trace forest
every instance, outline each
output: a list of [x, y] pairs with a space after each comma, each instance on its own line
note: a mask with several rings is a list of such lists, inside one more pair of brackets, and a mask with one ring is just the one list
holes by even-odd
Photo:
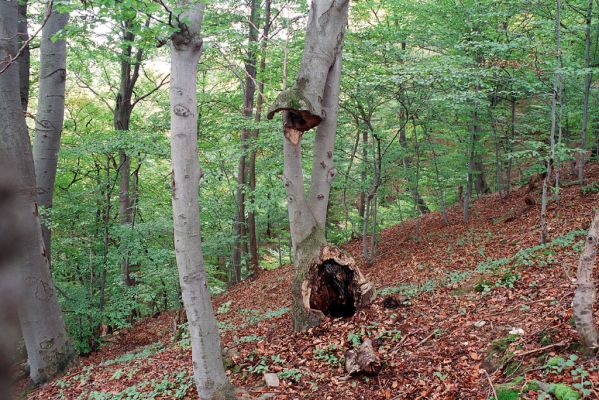
[[596, 300], [596, 257], [599, 221], [599, 0], [6, 0], [0, 2], [0, 399], [335, 399], [599, 399], [599, 305]]

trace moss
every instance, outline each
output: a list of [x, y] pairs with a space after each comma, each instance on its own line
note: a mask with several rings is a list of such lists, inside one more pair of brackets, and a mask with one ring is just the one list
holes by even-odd
[[508, 349], [509, 345], [514, 342], [518, 339], [518, 335], [508, 335], [508, 336], [501, 338], [495, 339], [492, 343], [492, 348], [497, 351], [504, 352]]
[[581, 394], [567, 385], [561, 383], [557, 383], [550, 386], [550, 392], [554, 395], [557, 400], [577, 400], [581, 398]]
[[497, 388], [496, 390], [497, 396], [496, 400], [517, 400], [519, 397], [519, 391], [514, 389], [502, 388]]

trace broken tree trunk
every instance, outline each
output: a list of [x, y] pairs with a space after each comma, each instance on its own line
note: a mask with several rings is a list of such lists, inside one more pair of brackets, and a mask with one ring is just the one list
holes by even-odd
[[[351, 259], [343, 255], [340, 250], [328, 246], [325, 237], [326, 216], [331, 184], [336, 174], [333, 158], [341, 69], [341, 52], [345, 27], [347, 23], [349, 1], [313, 0], [311, 4], [302, 64], [295, 85], [290, 89], [281, 93], [269, 111], [268, 118], [272, 118], [276, 112], [283, 111], [284, 134], [284, 182], [286, 190], [295, 269], [295, 276], [292, 288], [294, 330], [302, 331], [319, 324], [325, 315], [334, 316], [349, 316], [359, 307], [369, 303], [373, 293], [372, 286], [368, 284]], [[304, 132], [318, 125], [313, 152], [312, 171], [309, 194], [305, 192], [301, 152], [301, 139]]]
[[593, 316], [593, 307], [596, 296], [596, 290], [593, 278], [593, 271], [596, 258], [599, 235], [599, 210], [595, 215], [588, 233], [584, 248], [579, 261], [577, 276], [577, 287], [573, 301], [573, 310], [576, 328], [580, 337], [586, 353], [591, 354], [595, 353], [598, 348], [598, 335]]

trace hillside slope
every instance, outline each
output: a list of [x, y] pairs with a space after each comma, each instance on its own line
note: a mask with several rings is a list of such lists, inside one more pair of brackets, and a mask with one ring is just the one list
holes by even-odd
[[[379, 289], [379, 296], [372, 306], [345, 320], [327, 320], [322, 326], [303, 334], [293, 333], [289, 314], [291, 266], [265, 272], [256, 280], [243, 282], [215, 300], [232, 382], [245, 390], [244, 398], [311, 399], [486, 399], [493, 395], [492, 382], [500, 398], [512, 398], [526, 381], [563, 382], [571, 386], [582, 381], [589, 398], [599, 398], [599, 370], [590, 362], [571, 356], [578, 355], [577, 335], [572, 326], [571, 311], [575, 274], [581, 241], [599, 201], [599, 166], [593, 164], [586, 173], [596, 189], [583, 191], [576, 184], [561, 190], [559, 202], [551, 203], [548, 212], [551, 244], [539, 247], [539, 205], [526, 205], [525, 197], [539, 198], [536, 192], [529, 194], [525, 187], [515, 191], [505, 200], [491, 194], [474, 202], [471, 223], [464, 225], [459, 208], [450, 210], [448, 226], [437, 212], [420, 218], [418, 241], [415, 236], [418, 221], [411, 220], [381, 232], [377, 259], [369, 266], [359, 256], [361, 244], [356, 241], [345, 246], [356, 258], [363, 271]], [[144, 320], [129, 330], [114, 335], [102, 350], [82, 359], [80, 366], [61, 378], [27, 395], [29, 399], [80, 398], [197, 398], [191, 379], [191, 353], [183, 331], [175, 330], [174, 315], [164, 314], [156, 318]], [[376, 340], [384, 366], [379, 376], [345, 379], [342, 364], [344, 353], [366, 336]], [[279, 373], [281, 384], [275, 388], [265, 388], [262, 376], [266, 371]], [[523, 398], [537, 398], [537, 391], [529, 391]], [[393, 304], [387, 297], [392, 295], [401, 304]]]

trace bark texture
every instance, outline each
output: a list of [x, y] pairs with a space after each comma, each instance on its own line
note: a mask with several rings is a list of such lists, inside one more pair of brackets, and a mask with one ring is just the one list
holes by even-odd
[[203, 399], [235, 399], [233, 391], [225, 374], [221, 352], [219, 334], [208, 289], [201, 244], [198, 190], [201, 173], [199, 166], [197, 139], [197, 117], [196, 82], [197, 66], [201, 55], [202, 43], [200, 32], [205, 4], [188, 1], [181, 1], [177, 4], [186, 11], [176, 19], [181, 22], [179, 28], [172, 36], [171, 45], [171, 85], [170, 90], [171, 144], [173, 171], [172, 204], [173, 208], [175, 249], [183, 302], [189, 324], [194, 376], [199, 396]]
[[[348, 1], [312, 1], [307, 30], [306, 42], [300, 71], [294, 87], [280, 95], [267, 116], [271, 119], [275, 112], [283, 110], [284, 134], [284, 182], [286, 190], [295, 269], [295, 275], [292, 287], [293, 307], [292, 311], [295, 330], [302, 331], [319, 324], [326, 313], [332, 315], [330, 307], [326, 308], [323, 304], [331, 304], [330, 299], [325, 301], [312, 301], [311, 292], [316, 291], [336, 293], [330, 286], [338, 286], [336, 291], [346, 290], [350, 285], [362, 288], [354, 293], [353, 301], [344, 296], [344, 307], [351, 303], [357, 306], [369, 304], [373, 292], [369, 283], [359, 280], [362, 276], [352, 262], [340, 263], [323, 255], [339, 251], [327, 246], [325, 231], [327, 208], [331, 184], [336, 174], [333, 158], [341, 69], [341, 52], [345, 27], [347, 23]], [[313, 151], [312, 172], [309, 194], [305, 193], [301, 151], [301, 139], [304, 132], [318, 124]], [[321, 269], [323, 273], [329, 260], [333, 260], [329, 267], [333, 269], [327, 276], [316, 276]], [[326, 290], [321, 283], [327, 280], [331, 282]]]
[[587, 236], [586, 242], [580, 258], [577, 273], [577, 287], [573, 301], [573, 311], [577, 331], [586, 352], [590, 354], [597, 352], [599, 344], [598, 341], [598, 335], [593, 316], [593, 306], [595, 302], [596, 294], [596, 289], [593, 278], [593, 272], [595, 264], [599, 237], [599, 212], [596, 212]]
[[[69, 17], [68, 13], [59, 13], [54, 6], [42, 32], [40, 52], [40, 73], [38, 111], [36, 117], [36, 130], [34, 150], [34, 160], [39, 203], [46, 209], [51, 209], [61, 136], [63, 127], [64, 115], [66, 71], [66, 40], [52, 40], [56, 34], [64, 28], [68, 21]], [[42, 224], [42, 231], [48, 259], [51, 260], [51, 230], [48, 224]]]
[[[22, 296], [20, 300], [19, 318], [28, 356], [31, 380], [36, 384], [43, 383], [66, 369], [74, 358], [73, 352], [66, 331], [61, 310], [57, 302], [43, 239], [37, 204], [36, 182], [30, 141], [21, 106], [18, 64], [13, 64], [0, 75], [0, 160], [8, 160], [9, 165], [14, 166], [17, 174], [17, 203], [24, 217], [20, 223], [28, 234], [27, 240], [22, 240], [23, 256], [20, 260], [18, 280]], [[6, 60], [17, 53], [16, 33], [17, 29], [17, 2], [5, 2], [0, 2], [0, 37], [11, 39], [0, 41], [0, 60]], [[3, 61], [0, 61], [0, 68], [4, 68]]]

